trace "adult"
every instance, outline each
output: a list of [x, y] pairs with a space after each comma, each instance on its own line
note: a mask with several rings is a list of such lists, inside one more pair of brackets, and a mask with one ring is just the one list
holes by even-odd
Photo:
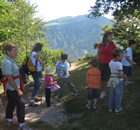
[[39, 52], [41, 52], [43, 45], [40, 43], [36, 43], [33, 48], [31, 52], [31, 56], [30, 57], [33, 65], [36, 66], [37, 71], [36, 72], [32, 74], [34, 80], [35, 86], [34, 84], [34, 89], [31, 96], [30, 102], [30, 106], [31, 106], [35, 107], [39, 105], [37, 104], [35, 104], [34, 101], [37, 102], [42, 100], [37, 97], [36, 96], [36, 95], [40, 88], [41, 82], [40, 84], [40, 80], [42, 75], [42, 66], [46, 65], [45, 64], [41, 59], [39, 56]]
[[[13, 113], [16, 105], [17, 109], [17, 117], [19, 124], [19, 130], [22, 129], [28, 130], [26, 129], [28, 129], [24, 123], [25, 121], [25, 104], [22, 99], [21, 96], [23, 96], [23, 92], [19, 88], [22, 82], [22, 79], [19, 74], [19, 70], [15, 62], [14, 63], [14, 58], [17, 57], [17, 47], [16, 45], [12, 43], [8, 43], [7, 45], [6, 43], [5, 49], [6, 55], [1, 64], [2, 73], [5, 77], [5, 84], [4, 86], [6, 94], [8, 97], [8, 102], [6, 108], [6, 119], [8, 119], [6, 125], [12, 125], [13, 121]], [[24, 86], [23, 83], [22, 86]]]
[[102, 90], [100, 97], [102, 99], [106, 96], [105, 91], [106, 86], [111, 74], [109, 66], [109, 62], [111, 61], [113, 57], [112, 56], [112, 51], [117, 47], [112, 43], [113, 37], [111, 32], [105, 32], [102, 39], [102, 44], [101, 42], [98, 46], [98, 50], [96, 58], [99, 62], [99, 69], [101, 72], [101, 92]]

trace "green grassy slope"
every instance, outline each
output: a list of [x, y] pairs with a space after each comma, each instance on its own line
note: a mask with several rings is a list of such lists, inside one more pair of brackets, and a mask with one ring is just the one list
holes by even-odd
[[[87, 61], [87, 59], [82, 60], [72, 63], [72, 65], [75, 65], [75, 69], [74, 69], [70, 71], [71, 77], [78, 91], [78, 96], [71, 96], [71, 92], [69, 88], [66, 86], [64, 88], [64, 97], [69, 97], [64, 100], [64, 105], [66, 112], [65, 114], [69, 115], [69, 118], [67, 122], [65, 122], [65, 125], [60, 126], [56, 128], [41, 121], [29, 124], [33, 129], [44, 130], [74, 130], [139, 130], [140, 128], [140, 93], [139, 95], [140, 89], [139, 83], [140, 75], [140, 66], [135, 66], [137, 67], [132, 70], [134, 71], [133, 76], [131, 79], [134, 83], [133, 85], [124, 86], [123, 93], [122, 101], [122, 105], [123, 111], [119, 113], [113, 113], [115, 112], [110, 113], [108, 110], [108, 104], [109, 92], [108, 88], [106, 88], [106, 92], [107, 96], [105, 99], [99, 99], [97, 104], [99, 109], [95, 110], [93, 108], [90, 110], [88, 110], [85, 105], [87, 104], [87, 91], [85, 79], [86, 79], [86, 73], [90, 66], [88, 63], [90, 59], [90, 57]], [[0, 125], [0, 130], [7, 130], [17, 128], [17, 125], [10, 127], [7, 128], [4, 123], [6, 122], [1, 120]], [[73, 114], [78, 114], [81, 116], [72, 116], [70, 115], [75, 115]], [[57, 91], [54, 96], [54, 97], [58, 95]]]

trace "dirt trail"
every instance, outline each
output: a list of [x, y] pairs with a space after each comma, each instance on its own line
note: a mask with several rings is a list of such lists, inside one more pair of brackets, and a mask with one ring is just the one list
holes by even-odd
[[[47, 108], [45, 100], [45, 94], [42, 95], [42, 104], [41, 106], [41, 102], [38, 102], [39, 107], [33, 107], [29, 106], [29, 102], [31, 94], [32, 93], [29, 93], [25, 95], [24, 94], [23, 99], [25, 103], [25, 111], [26, 113], [25, 118], [26, 122], [34, 122], [38, 120], [41, 120], [45, 122], [46, 123], [48, 123], [56, 127], [64, 123], [69, 117], [64, 113], [66, 113], [64, 108], [63, 106], [63, 102], [58, 102], [57, 99], [51, 99], [52, 104], [53, 103], [51, 107]], [[0, 120], [3, 120], [3, 113], [4, 112], [4, 115], [5, 113], [5, 109], [6, 105], [5, 101], [2, 101], [3, 107], [4, 107], [4, 111], [3, 111], [2, 110], [0, 107]], [[16, 111], [14, 111], [14, 120], [18, 120], [16, 118]], [[76, 66], [71, 66], [71, 69], [69, 70], [73, 70], [75, 67]], [[74, 117], [76, 116], [80, 116], [78, 115], [73, 115]], [[41, 95], [37, 95], [40, 97], [41, 97]], [[26, 88], [28, 85], [24, 88], [26, 89]]]

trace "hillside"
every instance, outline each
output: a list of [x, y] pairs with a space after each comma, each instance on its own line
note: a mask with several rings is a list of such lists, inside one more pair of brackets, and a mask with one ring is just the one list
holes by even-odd
[[86, 54], [91, 54], [95, 55], [96, 54], [96, 50], [94, 50], [94, 46], [93, 46], [95, 42], [101, 42], [102, 35], [101, 37], [100, 33], [101, 35], [101, 31], [102, 25], [108, 24], [110, 26], [112, 25], [111, 21], [108, 19], [104, 17], [101, 17], [97, 19], [90, 19], [86, 16], [88, 15], [79, 15], [81, 16], [73, 17], [65, 17], [54, 20], [49, 22], [50, 23], [46, 26], [50, 27], [44, 32], [49, 35], [48, 36], [49, 42], [48, 40], [49, 47], [50, 45], [52, 49], [56, 49], [60, 48], [64, 50], [64, 52], [68, 53], [69, 55], [70, 60], [76, 60], [80, 57], [84, 57], [82, 56]]

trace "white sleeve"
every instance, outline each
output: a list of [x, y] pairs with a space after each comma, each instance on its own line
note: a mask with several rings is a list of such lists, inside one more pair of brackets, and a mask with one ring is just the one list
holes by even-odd
[[119, 62], [118, 69], [119, 71], [123, 71], [123, 67], [121, 62]]

